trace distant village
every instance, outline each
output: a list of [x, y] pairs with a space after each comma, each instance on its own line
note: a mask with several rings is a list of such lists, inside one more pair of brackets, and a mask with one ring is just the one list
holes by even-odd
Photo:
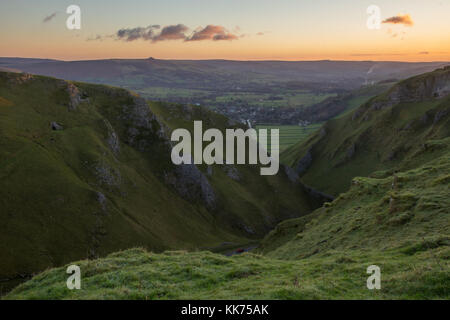
[[311, 122], [301, 118], [303, 114], [303, 108], [294, 108], [272, 107], [241, 106], [234, 106], [228, 107], [221, 106], [214, 108], [215, 111], [237, 121], [252, 127], [258, 124], [270, 124], [291, 125], [308, 126]]

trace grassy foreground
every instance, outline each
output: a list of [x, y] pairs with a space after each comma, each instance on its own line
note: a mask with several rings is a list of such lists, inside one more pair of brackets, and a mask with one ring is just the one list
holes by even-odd
[[[66, 288], [67, 266], [46, 271], [13, 290], [5, 299], [450, 299], [450, 248], [449, 191], [450, 153], [445, 153], [449, 145], [447, 140], [434, 142], [442, 149], [442, 155], [416, 169], [398, 173], [394, 176], [381, 172], [374, 173], [372, 178], [354, 178], [351, 190], [307, 216], [283, 222], [263, 240], [256, 254], [251, 253], [230, 257], [207, 252], [168, 251], [162, 254], [154, 254], [140, 248], [119, 252], [98, 260], [86, 260], [72, 263], [81, 267], [82, 279], [82, 290], [71, 291]], [[378, 265], [381, 270], [381, 290], [369, 291], [366, 286], [367, 277], [366, 270], [369, 265]]]
[[[48, 270], [12, 291], [5, 299], [200, 299], [423, 299], [450, 298], [448, 271], [449, 247], [444, 247], [413, 254], [406, 252], [387, 251], [378, 253], [357, 251], [347, 252], [333, 252], [325, 256], [295, 261], [284, 261], [253, 254], [244, 254], [240, 256], [228, 257], [208, 252], [199, 252], [189, 253], [181, 251], [158, 254], [149, 253], [142, 249], [133, 249], [113, 254], [101, 260], [75, 262], [82, 270], [82, 290], [68, 290], [66, 286], [66, 267]], [[371, 264], [378, 264], [382, 271], [382, 289], [373, 291], [366, 288], [366, 268]], [[447, 259], [447, 263], [440, 266], [435, 263], [435, 258]]]

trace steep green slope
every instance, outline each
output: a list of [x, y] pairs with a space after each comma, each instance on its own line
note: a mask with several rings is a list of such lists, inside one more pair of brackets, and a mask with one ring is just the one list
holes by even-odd
[[450, 138], [429, 142], [429, 157], [433, 159], [414, 169], [393, 174], [383, 171], [374, 173], [372, 178], [354, 177], [350, 190], [342, 194], [331, 203], [327, 203], [313, 213], [303, 217], [283, 222], [265, 238], [260, 247], [261, 251], [271, 257], [286, 259], [296, 259], [338, 251], [350, 252], [355, 249], [361, 249], [369, 251], [397, 250], [412, 255], [417, 252], [450, 245]]
[[[69, 82], [26, 74], [0, 73], [0, 221], [0, 280], [28, 275], [52, 266], [58, 266], [72, 260], [103, 256], [113, 251], [139, 246], [152, 250], [209, 248], [219, 246], [224, 242], [241, 243], [260, 238], [278, 222], [289, 217], [300, 216], [309, 212], [317, 206], [300, 187], [294, 187], [283, 172], [271, 179], [260, 177], [258, 168], [234, 168], [239, 178], [227, 173], [231, 168], [218, 168], [209, 176], [206, 169], [188, 165], [177, 167], [171, 164], [168, 121], [156, 116], [144, 100], [125, 90], [103, 86]], [[210, 126], [222, 126], [224, 119], [210, 113], [201, 115]], [[153, 103], [152, 109], [163, 108], [163, 104]]]
[[450, 66], [433, 72], [408, 79], [399, 83], [385, 93], [370, 100], [350, 114], [328, 122], [305, 142], [292, 147], [282, 153], [282, 161], [296, 169], [306, 184], [324, 192], [335, 195], [347, 190], [353, 177], [358, 176], [366, 176], [377, 170], [412, 168], [426, 160], [426, 154], [427, 141], [444, 138], [450, 136], [450, 111], [449, 107], [450, 99]]
[[[73, 262], [82, 269], [82, 289], [73, 291], [66, 289], [66, 267], [48, 270], [12, 291], [5, 299], [364, 299], [450, 299], [450, 221], [449, 216], [450, 200], [450, 138], [432, 142], [430, 157], [435, 159], [416, 169], [396, 173], [394, 177], [382, 172], [375, 173], [376, 178], [355, 178], [349, 191], [334, 201], [306, 216], [283, 222], [263, 240], [257, 254], [244, 254], [240, 256], [227, 257], [207, 252], [166, 252], [162, 254], [149, 253], [140, 249], [130, 250], [113, 254], [104, 259]], [[381, 270], [381, 290], [368, 290], [366, 286], [367, 275], [366, 270], [369, 265], [378, 265]]]
[[395, 82], [388, 80], [377, 84], [367, 85], [343, 94], [340, 94], [335, 97], [330, 97], [308, 108], [305, 108], [299, 116], [300, 119], [316, 123], [324, 122], [330, 119], [342, 117], [344, 115], [352, 111], [372, 98], [384, 92], [392, 86]]
[[[292, 215], [301, 215], [322, 204], [322, 200], [310, 196], [308, 190], [305, 190], [301, 184], [289, 182], [285, 171], [281, 166], [278, 174], [274, 176], [260, 176], [259, 167], [247, 165], [213, 165], [209, 166], [199, 165], [200, 169], [210, 180], [216, 191], [225, 201], [219, 204], [225, 209], [221, 212], [226, 215], [225, 219], [232, 220], [239, 219], [249, 226], [261, 223], [265, 225], [273, 225]], [[171, 130], [178, 128], [187, 128], [193, 137], [193, 125], [195, 120], [202, 120], [203, 130], [210, 128], [216, 128], [224, 132], [226, 128], [235, 127], [246, 128], [224, 116], [213, 112], [203, 107], [164, 103], [151, 103], [150, 106], [155, 115]], [[240, 223], [236, 227], [246, 230], [250, 228]], [[275, 218], [272, 214], [273, 210], [279, 214]], [[262, 228], [267, 232], [271, 230]]]

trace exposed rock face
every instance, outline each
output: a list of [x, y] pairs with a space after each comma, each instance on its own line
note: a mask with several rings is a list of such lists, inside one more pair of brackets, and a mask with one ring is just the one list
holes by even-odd
[[122, 117], [128, 124], [125, 140], [126, 143], [136, 148], [142, 152], [148, 151], [151, 144], [155, 139], [155, 135], [159, 137], [167, 140], [167, 138], [164, 134], [164, 130], [161, 130], [161, 125], [157, 120], [155, 116], [151, 111], [145, 100], [142, 98], [133, 96], [133, 103], [130, 105], [123, 106]]
[[[420, 101], [432, 98], [438, 98], [446, 96], [450, 93], [450, 72], [446, 72], [441, 74], [438, 74], [432, 77], [428, 77], [422, 80], [418, 81], [417, 85], [413, 86], [401, 85], [397, 86], [391, 93], [389, 97], [393, 102], [408, 101]], [[450, 68], [446, 69], [450, 70]]]
[[51, 122], [51, 126], [52, 130], [56, 131], [60, 131], [64, 129], [62, 125], [61, 125], [56, 122]]
[[173, 186], [183, 198], [189, 201], [196, 201], [200, 199], [206, 206], [209, 209], [215, 209], [216, 205], [216, 195], [211, 185], [208, 180], [198, 168], [193, 164], [183, 164], [175, 167], [174, 172], [166, 174], [166, 183]]
[[[163, 147], [160, 152], [169, 155], [171, 151], [171, 143], [167, 133], [169, 131], [165, 126], [153, 113], [144, 98], [129, 95], [132, 99], [132, 103], [122, 107], [121, 118], [127, 124], [125, 132], [124, 142], [142, 152], [152, 151], [151, 146], [155, 143], [162, 143]], [[174, 187], [178, 194], [185, 199], [192, 202], [200, 200], [208, 209], [214, 209], [216, 204], [216, 196], [212, 187], [205, 175], [193, 164], [184, 164], [175, 166], [164, 174], [164, 182]], [[117, 135], [114, 130], [110, 130], [108, 142], [112, 150], [119, 151], [119, 143]]]
[[94, 167], [94, 173], [97, 179], [99, 184], [109, 189], [113, 187], [119, 187], [121, 183], [122, 180], [120, 172], [114, 168], [113, 168], [106, 164], [99, 164]]
[[106, 197], [103, 193], [99, 192], [96, 193], [97, 196], [97, 200], [101, 207], [103, 211], [106, 211], [106, 201], [107, 201]]
[[310, 167], [312, 163], [312, 154], [311, 149], [309, 149], [303, 158], [299, 160], [299, 161], [296, 166], [296, 172], [300, 175], [304, 173]]
[[120, 151], [120, 147], [119, 140], [117, 134], [113, 131], [112, 130], [109, 134], [107, 141], [111, 149], [116, 156]]
[[83, 99], [79, 90], [75, 85], [69, 82], [67, 82], [67, 89], [66, 89], [69, 95], [70, 100], [69, 103], [69, 110], [74, 111], [72, 110], [76, 110], [78, 106], [83, 100]]
[[18, 77], [18, 75], [14, 73], [13, 72], [9, 78], [8, 76], [8, 83], [12, 84], [13, 85], [18, 85], [23, 84], [34, 79], [34, 76], [31, 74], [25, 73], [21, 73]]
[[106, 128], [107, 126], [108, 133], [107, 142], [111, 150], [116, 156], [119, 154], [120, 150], [120, 144], [118, 136], [111, 124], [106, 118], [104, 121]]
[[378, 101], [372, 104], [372, 109], [377, 110], [383, 108], [392, 106], [401, 102], [412, 102], [428, 100], [434, 98], [441, 98], [450, 94], [450, 67], [445, 67], [443, 72], [434, 74], [423, 79], [419, 78], [415, 80], [411, 80], [407, 83], [401, 83], [393, 88], [389, 93], [386, 101]]
[[[386, 93], [386, 95], [379, 99], [376, 99], [365, 104], [364, 107], [358, 109], [353, 113], [352, 120], [356, 120], [362, 116], [361, 121], [368, 121], [371, 117], [371, 111], [375, 111], [390, 108], [400, 103], [406, 103], [426, 101], [433, 99], [439, 99], [448, 96], [450, 93], [450, 66], [445, 67], [445, 68], [437, 70], [431, 74], [424, 75], [409, 79], [407, 81], [399, 83]], [[421, 120], [423, 125], [428, 124], [430, 115], [426, 113]], [[412, 129], [412, 123], [411, 126], [403, 129], [407, 130]]]

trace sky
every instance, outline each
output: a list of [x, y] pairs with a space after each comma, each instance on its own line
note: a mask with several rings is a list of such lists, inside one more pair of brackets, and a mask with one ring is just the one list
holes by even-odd
[[[94, 0], [27, 0], [0, 0], [0, 57], [26, 57], [77, 60], [119, 58], [195, 59], [270, 60], [349, 60], [450, 61], [450, 0], [237, 0]], [[81, 30], [70, 30], [66, 27], [67, 7], [74, 4], [81, 8]], [[380, 29], [368, 29], [367, 22], [371, 15], [366, 12], [370, 5], [376, 5], [380, 10]]]

